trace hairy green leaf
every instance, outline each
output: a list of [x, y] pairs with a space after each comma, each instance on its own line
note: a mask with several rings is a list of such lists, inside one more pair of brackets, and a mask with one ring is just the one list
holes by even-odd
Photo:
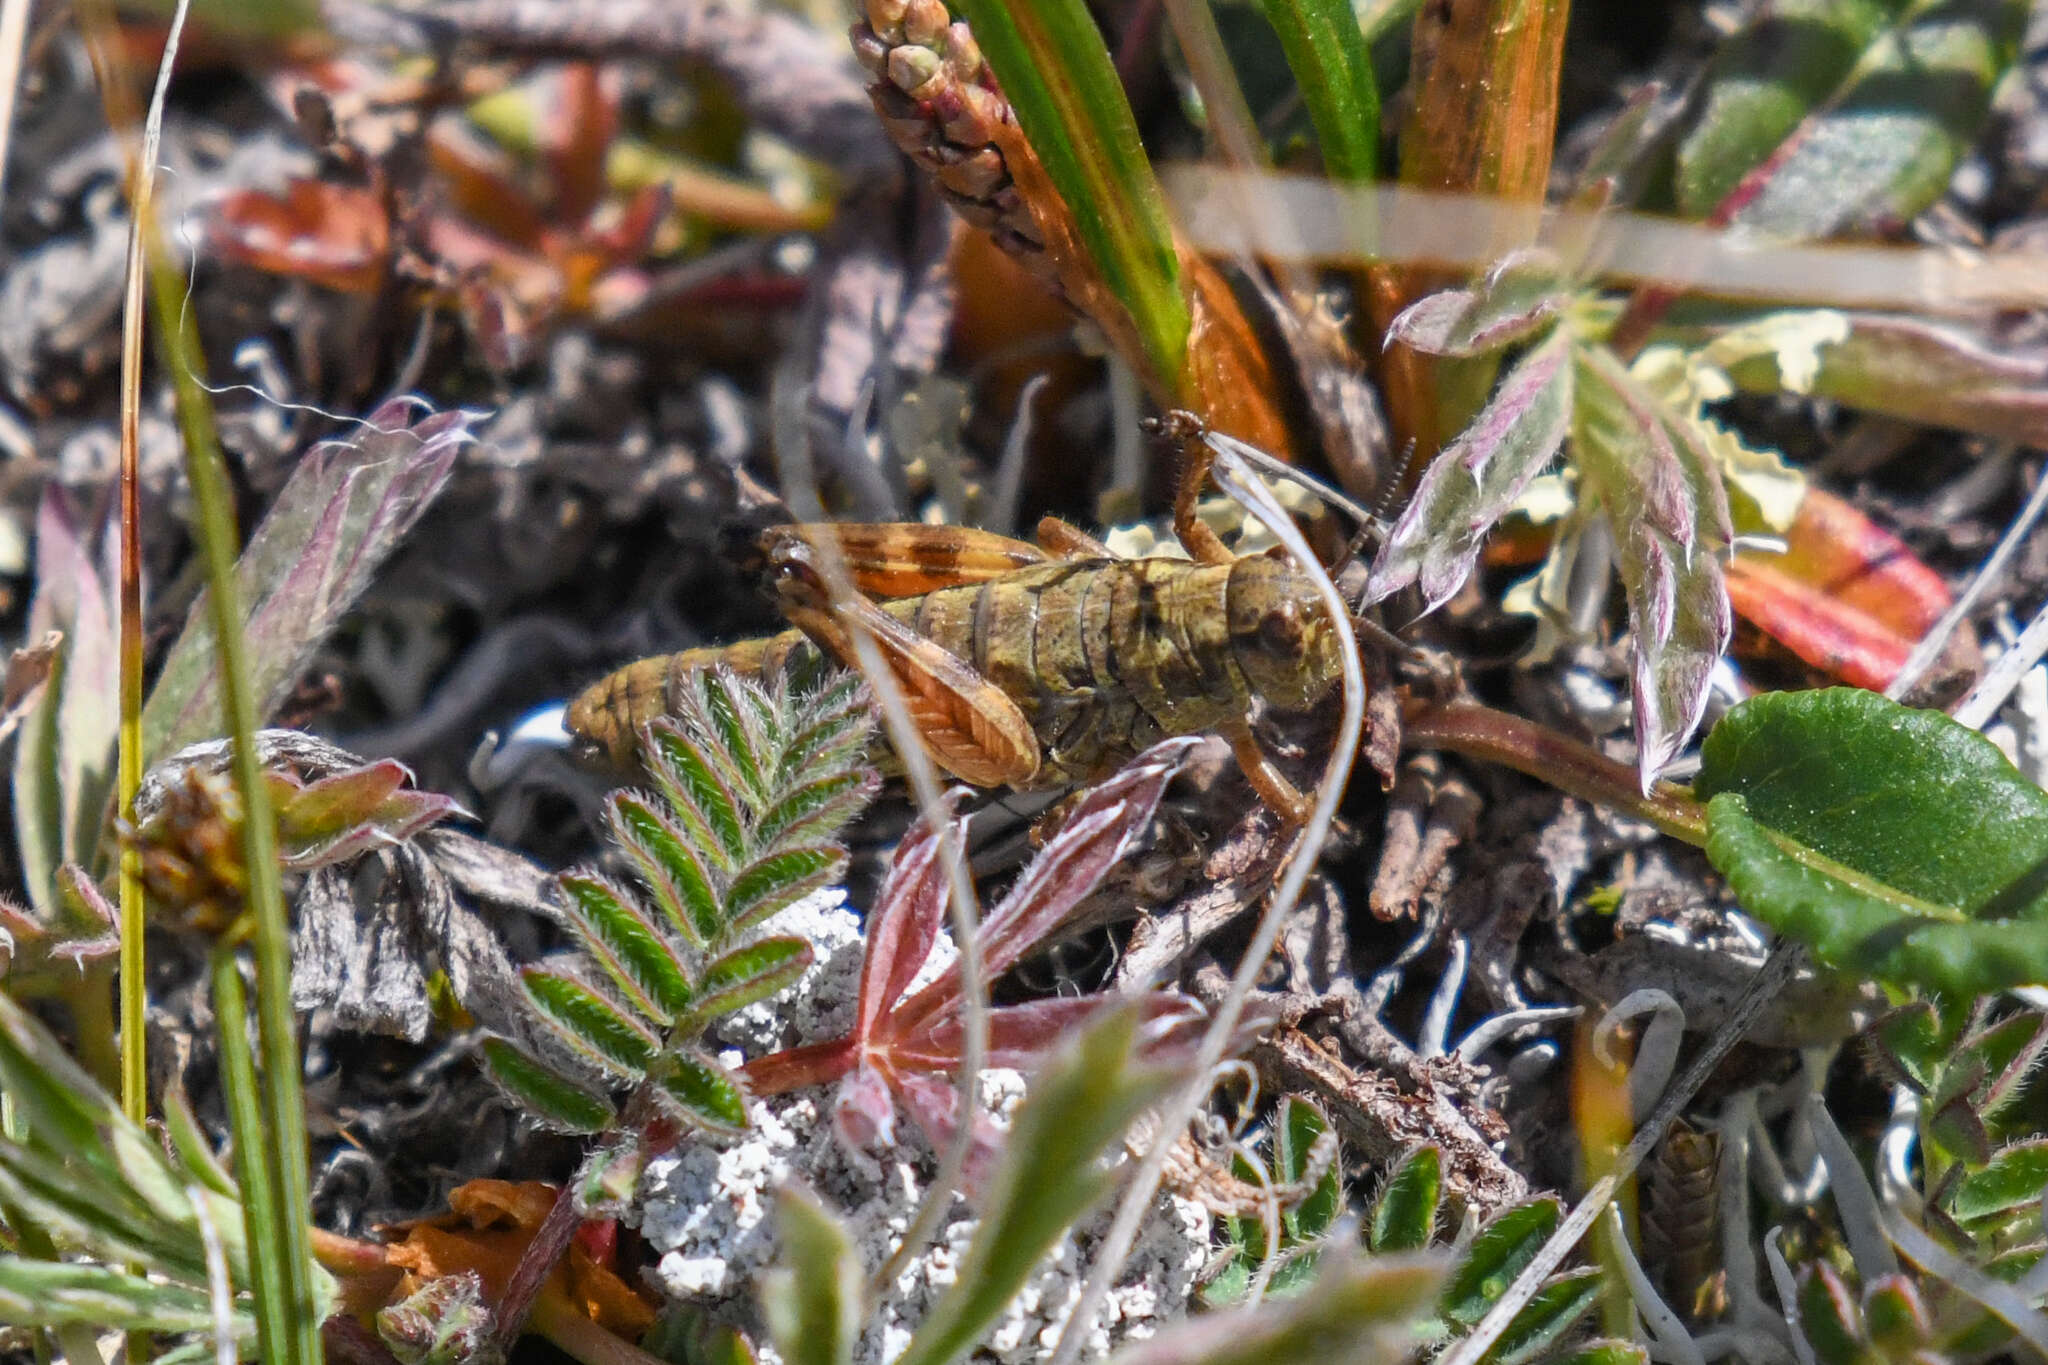
[[2038, 1138], [1999, 1149], [1984, 1168], [1967, 1174], [1954, 1191], [1947, 1207], [1952, 1217], [1965, 1226], [2006, 1217], [2016, 1212], [2038, 1210], [2043, 1191], [2048, 1189], [2048, 1138]]
[[763, 811], [754, 831], [761, 847], [771, 847], [783, 842], [817, 838], [835, 833], [866, 805], [877, 785], [873, 771], [863, 768], [825, 775], [787, 791]]
[[700, 994], [692, 1018], [706, 1022], [774, 995], [797, 981], [810, 966], [814, 956], [809, 941], [793, 936], [767, 937], [732, 951], [704, 968], [699, 981]]
[[806, 1191], [786, 1185], [777, 1194], [777, 1221], [781, 1250], [777, 1265], [762, 1276], [759, 1292], [763, 1315], [778, 1350], [788, 1365], [850, 1365], [865, 1321], [864, 1276], [861, 1260], [843, 1223]]
[[1380, 100], [1371, 55], [1351, 0], [1262, 0], [1262, 7], [1279, 39], [1315, 128], [1326, 174], [1337, 180], [1370, 181], [1378, 177]]
[[735, 930], [757, 925], [812, 892], [834, 882], [844, 870], [847, 856], [842, 849], [831, 846], [811, 846], [780, 851], [755, 860], [735, 876], [726, 898], [726, 912]]
[[1861, 1313], [1849, 1287], [1827, 1261], [1815, 1260], [1799, 1288], [1800, 1310], [1800, 1328], [1819, 1360], [1830, 1365], [1863, 1365], [1865, 1360]]
[[1565, 271], [1555, 256], [1538, 248], [1511, 251], [1473, 287], [1444, 290], [1429, 294], [1400, 313], [1389, 326], [1385, 343], [1399, 342], [1433, 355], [1466, 358], [1489, 354], [1531, 339], [1554, 322], [1567, 302]]
[[692, 837], [695, 847], [728, 871], [746, 854], [745, 836], [737, 801], [698, 742], [669, 720], [657, 720], [649, 727], [651, 771], [663, 794]]
[[644, 882], [653, 890], [657, 901], [681, 935], [700, 950], [723, 934], [727, 923], [711, 874], [680, 829], [647, 801], [634, 793], [620, 792], [612, 795], [607, 812], [613, 837], [633, 860]]
[[734, 1074], [707, 1056], [692, 1052], [675, 1054], [670, 1060], [671, 1070], [660, 1078], [659, 1092], [672, 1116], [685, 1123], [718, 1135], [731, 1136], [744, 1132], [748, 1126], [745, 1087]]
[[763, 744], [758, 715], [748, 701], [749, 691], [734, 676], [716, 669], [699, 673], [694, 680], [700, 712], [709, 731], [719, 739], [709, 752], [722, 760], [727, 782], [745, 792], [756, 810], [765, 801], [768, 791], [768, 776], [763, 767]]
[[2048, 980], [2048, 796], [2018, 772], [1990, 742], [1938, 712], [1913, 710], [1857, 688], [1757, 696], [1731, 712], [1708, 738], [1695, 791], [1708, 805], [1708, 854], [1747, 911], [1806, 943], [1820, 961], [1904, 985], [1917, 985], [1966, 999], [2007, 986]]
[[486, 1038], [480, 1048], [489, 1075], [522, 1107], [561, 1131], [583, 1134], [598, 1133], [609, 1127], [616, 1115], [610, 1100], [566, 1078], [503, 1039]]
[[[1281, 1180], [1293, 1186], [1309, 1178], [1312, 1148], [1331, 1129], [1327, 1117], [1311, 1102], [1297, 1095], [1285, 1098], [1275, 1134], [1275, 1169]], [[1342, 1210], [1341, 1159], [1331, 1161], [1319, 1176], [1314, 1189], [1283, 1216], [1289, 1235], [1298, 1241], [1310, 1241], [1326, 1235]]]
[[1468, 1329], [1478, 1323], [1524, 1266], [1533, 1258], [1562, 1219], [1562, 1207], [1555, 1198], [1542, 1198], [1511, 1208], [1498, 1215], [1476, 1235], [1464, 1259], [1454, 1271], [1440, 1301], [1440, 1311], [1453, 1322]]
[[559, 878], [568, 916], [583, 948], [625, 994], [629, 1002], [647, 1018], [665, 1026], [688, 1007], [694, 995], [687, 973], [667, 941], [630, 894], [595, 873], [570, 873]]
[[1109, 53], [1083, 0], [961, 0], [956, 8], [966, 19], [1032, 147], [1069, 208], [1096, 269], [1130, 315], [1159, 379], [1170, 386], [1180, 382], [1191, 323], [1166, 207]]
[[1434, 1235], [1441, 1194], [1441, 1153], [1434, 1144], [1426, 1144], [1409, 1152], [1388, 1176], [1385, 1185], [1374, 1202], [1368, 1230], [1370, 1248], [1375, 1254], [1419, 1250], [1429, 1245]]
[[603, 993], [568, 973], [530, 965], [521, 973], [524, 994], [537, 1013], [576, 1054], [594, 1066], [624, 1078], [636, 1078], [644, 1074], [660, 1046], [660, 1038], [622, 1006], [606, 998]]
[[1603, 1276], [1598, 1267], [1586, 1267], [1559, 1275], [1546, 1282], [1500, 1336], [1493, 1348], [1482, 1358], [1486, 1365], [1524, 1365], [1550, 1350], [1590, 1311], [1601, 1295]]

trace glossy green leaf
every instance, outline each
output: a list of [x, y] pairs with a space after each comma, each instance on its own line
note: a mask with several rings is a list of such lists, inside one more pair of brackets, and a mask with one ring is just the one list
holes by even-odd
[[1801, 1330], [1818, 1359], [1826, 1365], [1869, 1365], [1864, 1349], [1861, 1313], [1851, 1292], [1838, 1273], [1824, 1261], [1815, 1261], [1799, 1288]]
[[2014, 59], [2028, 9], [2025, 0], [1913, 0], [1894, 23], [1881, 26], [1838, 86], [1809, 112], [1754, 176], [1734, 190], [1733, 212], [1723, 203], [1722, 216], [1734, 226], [1783, 237], [1821, 237], [1843, 232], [1879, 233], [1896, 230], [1938, 199], [1988, 114], [1992, 88]]
[[1875, 37], [1906, 7], [1905, 0], [1777, 0], [1757, 8], [1750, 24], [1718, 47], [1708, 67], [1695, 118], [1678, 147], [1676, 193], [1678, 210], [1688, 217], [1706, 217], [1797, 128], [1806, 115], [1831, 95]]
[[1159, 380], [1176, 386], [1184, 368], [1190, 320], [1166, 206], [1110, 55], [1083, 0], [961, 0], [955, 8], [967, 21], [1032, 147], [1067, 205], [1098, 272], [1130, 315]]
[[634, 1079], [643, 1074], [660, 1048], [660, 1039], [654, 1032], [597, 989], [567, 973], [531, 965], [522, 971], [522, 985], [527, 1001], [568, 1047], [590, 1064], [623, 1078]]
[[659, 1092], [670, 1113], [681, 1121], [720, 1136], [735, 1136], [747, 1130], [746, 1093], [741, 1082], [732, 1072], [705, 1055], [679, 1052], [671, 1057], [671, 1070], [660, 1079]]
[[1584, 494], [1596, 501], [1613, 531], [1616, 561], [1627, 599], [1633, 636], [1632, 686], [1639, 775], [1645, 789], [1689, 739], [1704, 713], [1710, 675], [1732, 636], [1733, 622], [1721, 564], [1733, 534], [1722, 476], [1698, 426], [1651, 396], [1605, 347], [1576, 347], [1571, 457]]
[[844, 1224], [805, 1190], [786, 1186], [777, 1193], [777, 1225], [781, 1248], [777, 1265], [762, 1276], [759, 1292], [763, 1316], [781, 1357], [789, 1365], [850, 1365], [865, 1319], [863, 1266]]
[[726, 912], [734, 930], [745, 929], [761, 923], [808, 894], [834, 882], [844, 871], [847, 855], [841, 848], [830, 846], [815, 846], [781, 850], [756, 860], [735, 874], [726, 898]]
[[741, 815], [735, 797], [700, 745], [671, 721], [657, 720], [647, 730], [651, 745], [649, 767], [667, 801], [688, 832], [694, 847], [729, 871], [747, 852]]
[[1954, 1190], [1947, 1209], [1958, 1222], [1968, 1225], [1986, 1220], [2003, 1218], [2016, 1212], [2038, 1210], [2043, 1191], [2048, 1189], [2048, 1138], [2039, 1138], [2001, 1148], [1982, 1169], [1968, 1173]]
[[1989, 741], [1937, 712], [1913, 710], [1856, 688], [1766, 694], [1735, 708], [1708, 737], [1695, 790], [1708, 804], [1708, 854], [1747, 912], [1802, 940], [1823, 963], [1965, 999], [2002, 987], [2048, 980], [2048, 795], [2021, 775]]
[[1482, 1358], [1486, 1365], [1524, 1365], [1552, 1349], [1592, 1308], [1602, 1293], [1603, 1273], [1595, 1266], [1562, 1273], [1545, 1283], [1505, 1329], [1492, 1349]]
[[1926, 1307], [1912, 1280], [1904, 1274], [1891, 1274], [1874, 1281], [1865, 1290], [1862, 1307], [1866, 1333], [1871, 1341], [1886, 1358], [1894, 1360], [1907, 1359], [1916, 1350], [1930, 1342], [1932, 1324]]
[[621, 791], [610, 798], [607, 813], [613, 838], [632, 858], [642, 878], [680, 935], [700, 949], [720, 937], [727, 925], [711, 873], [677, 826], [641, 796]]
[[1522, 1269], [1536, 1254], [1562, 1219], [1561, 1205], [1555, 1198], [1542, 1198], [1512, 1208], [1497, 1216], [1475, 1236], [1464, 1259], [1454, 1271], [1441, 1299], [1440, 1310], [1450, 1321], [1469, 1328], [1477, 1324]]
[[1570, 340], [1562, 330], [1517, 360], [1476, 419], [1433, 459], [1375, 562], [1367, 591], [1368, 601], [1379, 601], [1411, 583], [1419, 586], [1425, 610], [1433, 610], [1449, 600], [1472, 572], [1484, 539], [1529, 484], [1554, 459], [1570, 427], [1575, 373]]
[[646, 1018], [664, 1026], [689, 1007], [694, 995], [688, 976], [669, 944], [630, 894], [595, 873], [570, 873], [559, 877], [565, 911], [582, 947]]
[[615, 1112], [609, 1100], [562, 1076], [503, 1039], [487, 1038], [480, 1049], [489, 1075], [521, 1106], [558, 1130], [588, 1135], [606, 1130], [614, 1120]]
[[1315, 128], [1326, 174], [1336, 180], [1369, 181], [1378, 177], [1380, 101], [1371, 55], [1351, 0], [1262, 0], [1262, 7], [1279, 39]]
[[699, 981], [700, 994], [692, 1018], [706, 1022], [775, 995], [795, 983], [811, 965], [814, 952], [807, 940], [793, 936], [767, 937], [733, 950], [704, 968]]
[[1132, 1005], [1111, 1008], [1050, 1057], [1032, 1079], [1027, 1099], [1015, 1116], [998, 1168], [983, 1202], [982, 1218], [952, 1287], [931, 1310], [896, 1365], [938, 1365], [957, 1359], [982, 1337], [1057, 1240], [1112, 1186], [1103, 1162], [1136, 1116], [1160, 1100], [1180, 1077], [1168, 1068], [1139, 1063], [1133, 1058], [1140, 1012]]
[[1390, 1174], [1373, 1205], [1368, 1230], [1369, 1245], [1375, 1253], [1421, 1250], [1433, 1241], [1441, 1196], [1441, 1154], [1436, 1145], [1419, 1146], [1404, 1156]]

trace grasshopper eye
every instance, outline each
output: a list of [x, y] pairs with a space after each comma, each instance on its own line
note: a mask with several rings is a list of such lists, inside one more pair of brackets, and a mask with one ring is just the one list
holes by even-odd
[[1269, 610], [1260, 622], [1259, 635], [1261, 646], [1273, 655], [1290, 656], [1300, 651], [1303, 635], [1302, 614], [1298, 604], [1291, 600], [1286, 600]]

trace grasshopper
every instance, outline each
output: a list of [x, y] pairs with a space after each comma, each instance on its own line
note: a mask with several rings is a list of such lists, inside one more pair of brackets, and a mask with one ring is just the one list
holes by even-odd
[[[1341, 678], [1340, 635], [1307, 575], [1276, 554], [1237, 557], [1195, 513], [1208, 462], [1202, 442], [1187, 440], [1188, 463], [1176, 497], [1173, 526], [1191, 558], [1120, 558], [1098, 541], [1055, 517], [1040, 521], [1037, 545], [979, 530], [912, 523], [784, 525], [764, 531], [761, 542], [783, 611], [796, 629], [768, 638], [644, 659], [618, 670], [585, 691], [569, 708], [566, 724], [582, 748], [627, 768], [641, 724], [667, 711], [678, 680], [714, 663], [761, 675], [824, 655], [855, 667], [851, 628], [868, 632], [900, 687], [933, 762], [962, 782], [985, 787], [1046, 788], [1099, 779], [1166, 736], [1216, 732], [1229, 743], [1253, 789], [1279, 813], [1298, 824], [1311, 803], [1268, 758], [1250, 727], [1255, 697], [1285, 710], [1307, 710], [1327, 695]], [[861, 596], [833, 604], [821, 560], [835, 551]]]

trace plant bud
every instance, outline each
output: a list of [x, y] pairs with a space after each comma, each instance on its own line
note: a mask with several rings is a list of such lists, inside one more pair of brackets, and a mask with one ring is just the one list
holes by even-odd
[[888, 57], [888, 72], [891, 83], [914, 98], [924, 97], [919, 93], [944, 71], [943, 59], [926, 47], [903, 46], [893, 50]]

